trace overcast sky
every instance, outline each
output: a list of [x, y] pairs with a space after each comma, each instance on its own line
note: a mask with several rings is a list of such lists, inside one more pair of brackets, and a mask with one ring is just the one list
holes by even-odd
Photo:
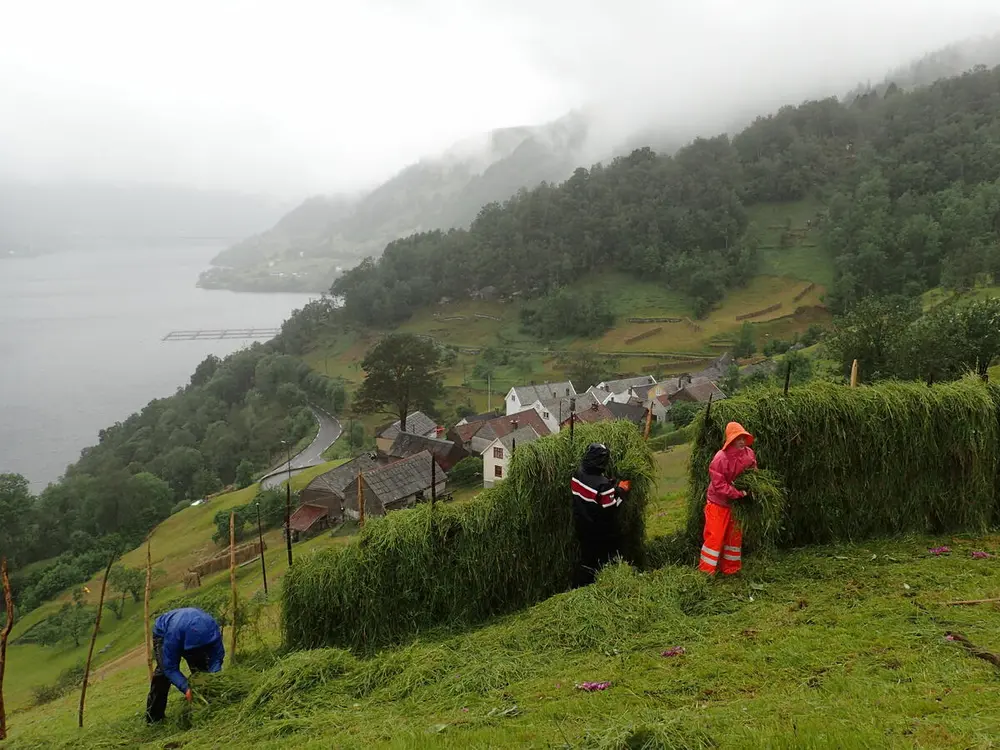
[[585, 105], [601, 114], [600, 139], [622, 138], [650, 122], [682, 124], [684, 129], [717, 131], [737, 112], [764, 112], [809, 96], [841, 93], [859, 80], [879, 79], [888, 69], [959, 38], [1000, 31], [1000, 4], [995, 0], [441, 0], [269, 0], [0, 0], [0, 173], [25, 177], [159, 181], [271, 193], [285, 197], [360, 188], [456, 141], [496, 127], [543, 122]]

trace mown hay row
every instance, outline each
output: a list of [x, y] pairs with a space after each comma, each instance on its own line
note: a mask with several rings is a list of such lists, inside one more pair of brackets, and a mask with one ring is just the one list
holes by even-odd
[[516, 447], [508, 479], [464, 506], [424, 505], [368, 521], [358, 541], [340, 550], [327, 550], [299, 559], [285, 578], [282, 613], [285, 641], [294, 648], [341, 646], [364, 651], [400, 641], [431, 628], [467, 625], [535, 603], [568, 587], [579, 552], [573, 533], [569, 481], [588, 443], [598, 441], [607, 444], [613, 456], [612, 474], [633, 483], [629, 501], [622, 508], [626, 557], [639, 563], [643, 548], [645, 503], [653, 486], [654, 468], [650, 452], [636, 427], [623, 421], [579, 426], [572, 444], [566, 432]]
[[709, 463], [721, 445], [725, 423], [737, 420], [757, 437], [754, 445], [761, 468], [775, 472], [786, 492], [782, 529], [775, 541], [784, 547], [912, 532], [981, 531], [996, 519], [998, 458], [1000, 454], [998, 419], [1000, 389], [969, 379], [931, 387], [914, 383], [889, 383], [854, 389], [827, 383], [792, 389], [787, 396], [769, 388], [714, 404], [707, 425], [703, 414], [696, 423], [696, 441], [691, 461], [691, 488], [688, 533], [691, 544], [700, 543]]

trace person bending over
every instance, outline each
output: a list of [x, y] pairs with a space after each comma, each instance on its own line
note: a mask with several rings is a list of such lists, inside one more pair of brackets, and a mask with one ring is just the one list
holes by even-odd
[[191, 672], [220, 672], [225, 655], [221, 631], [213, 616], [197, 608], [181, 608], [164, 613], [156, 619], [152, 629], [153, 648], [156, 663], [147, 700], [146, 718], [148, 723], [160, 722], [164, 718], [169, 690], [172, 683], [191, 702], [193, 696], [187, 678], [180, 672], [180, 659], [185, 660]]

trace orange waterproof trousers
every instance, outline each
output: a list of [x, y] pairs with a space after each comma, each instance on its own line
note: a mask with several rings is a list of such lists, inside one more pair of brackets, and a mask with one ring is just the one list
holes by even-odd
[[732, 514], [731, 509], [709, 502], [705, 507], [704, 543], [701, 549], [699, 569], [713, 576], [720, 566], [723, 574], [734, 574], [741, 570], [741, 556], [742, 532]]

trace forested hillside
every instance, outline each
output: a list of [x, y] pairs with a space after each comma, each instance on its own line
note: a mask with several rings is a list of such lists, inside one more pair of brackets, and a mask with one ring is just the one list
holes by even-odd
[[[479, 142], [460, 144], [444, 154], [412, 164], [370, 192], [351, 201], [318, 197], [309, 199], [270, 230], [243, 241], [220, 254], [214, 262], [237, 270], [218, 268], [203, 274], [202, 284], [248, 287], [249, 280], [266, 281], [276, 288], [297, 273], [300, 287], [321, 290], [315, 284], [333, 276], [337, 265], [351, 266], [366, 255], [378, 253], [391, 241], [418, 231], [467, 226], [484, 204], [510, 196], [520, 188], [567, 177], [577, 164], [587, 130], [587, 119], [574, 113], [554, 122], [539, 126], [503, 128], [489, 133]], [[286, 274], [283, 279], [272, 278], [277, 272]]]
[[100, 432], [98, 445], [87, 448], [59, 482], [48, 486], [37, 498], [30, 494], [26, 480], [17, 475], [0, 474], [0, 548], [18, 571], [30, 563], [62, 555], [56, 563], [14, 579], [19, 590], [34, 589], [27, 601], [34, 604], [85, 578], [102, 564], [109, 550], [131, 548], [176, 508], [232, 485], [245, 486], [284, 455], [281, 440], [293, 444], [312, 435], [316, 424], [306, 405], [307, 400], [331, 410], [341, 408], [346, 398], [343, 386], [315, 372], [297, 358], [275, 353], [270, 345], [257, 345], [220, 360], [211, 356], [200, 364], [187, 386], [173, 396], [152, 401], [142, 411]]
[[598, 269], [621, 269], [642, 278], [653, 277], [691, 297], [696, 313], [703, 314], [731, 287], [754, 275], [759, 240], [745, 213], [747, 205], [819, 197], [829, 208], [815, 217], [822, 227], [823, 249], [836, 260], [836, 282], [829, 301], [838, 310], [868, 294], [917, 293], [940, 283], [968, 286], [978, 273], [994, 273], [1000, 231], [1000, 154], [994, 146], [1000, 136], [1000, 71], [982, 69], [907, 93], [892, 85], [882, 96], [873, 91], [846, 104], [833, 99], [808, 102], [759, 119], [737, 136], [700, 139], [669, 157], [643, 148], [603, 166], [578, 170], [562, 186], [545, 185], [483, 208], [469, 230], [418, 234], [390, 244], [379, 260], [367, 260], [335, 282], [333, 292], [344, 297], [346, 315], [365, 324], [388, 324], [404, 319], [417, 308], [445, 297], [464, 297], [490, 285], [503, 294], [542, 295]]

